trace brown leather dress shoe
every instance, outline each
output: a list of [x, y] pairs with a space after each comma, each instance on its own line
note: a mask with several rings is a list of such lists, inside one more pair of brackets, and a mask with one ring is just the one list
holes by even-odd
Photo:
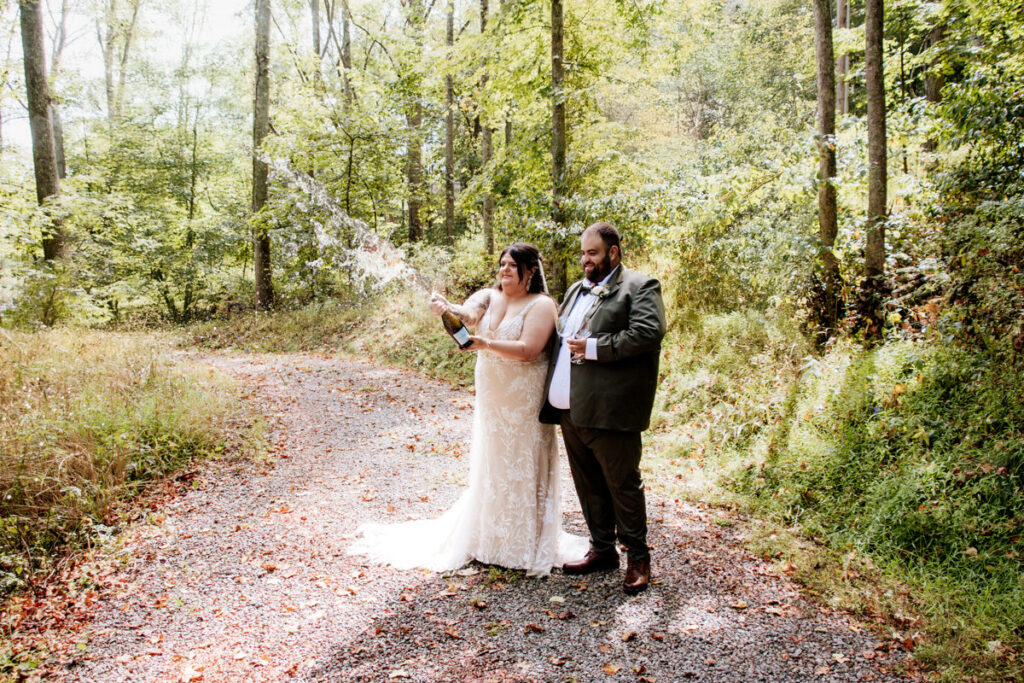
[[638, 561], [630, 560], [627, 561], [627, 568], [623, 584], [623, 589], [626, 594], [635, 594], [647, 589], [650, 582], [650, 560]]
[[619, 568], [619, 557], [617, 552], [614, 550], [608, 553], [596, 553], [592, 551], [588, 551], [584, 558], [581, 560], [564, 564], [562, 568], [565, 574], [586, 574], [594, 572], [611, 570]]

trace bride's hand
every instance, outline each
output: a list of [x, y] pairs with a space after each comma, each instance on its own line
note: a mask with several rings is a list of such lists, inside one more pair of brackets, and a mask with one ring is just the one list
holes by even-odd
[[471, 344], [464, 348], [460, 349], [460, 352], [468, 352], [485, 350], [489, 348], [489, 343], [487, 339], [479, 336], [471, 335], [469, 337]]
[[436, 316], [442, 315], [442, 313], [450, 308], [450, 304], [444, 296], [436, 292], [432, 292], [429, 304], [429, 309], [432, 314]]

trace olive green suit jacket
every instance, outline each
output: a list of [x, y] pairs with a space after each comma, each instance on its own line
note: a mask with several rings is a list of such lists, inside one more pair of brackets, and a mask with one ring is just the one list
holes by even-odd
[[[657, 385], [661, 341], [665, 333], [666, 324], [660, 284], [657, 280], [620, 266], [605, 286], [608, 292], [602, 297], [596, 298], [587, 314], [590, 319], [591, 335], [597, 338], [597, 360], [587, 360], [580, 364], [572, 364], [570, 372], [570, 419], [579, 427], [634, 432], [644, 431], [649, 425]], [[540, 420], [545, 423], [558, 424], [561, 412], [552, 407], [547, 400], [560, 342], [556, 334], [552, 338], [550, 359]], [[570, 310], [580, 292], [581, 281], [570, 286], [559, 309], [560, 316]]]

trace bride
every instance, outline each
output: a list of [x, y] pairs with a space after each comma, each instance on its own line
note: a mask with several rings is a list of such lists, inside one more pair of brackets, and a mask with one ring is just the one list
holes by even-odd
[[365, 524], [350, 551], [399, 568], [422, 567], [440, 572], [458, 568], [472, 560], [526, 571], [531, 575], [547, 575], [553, 566], [581, 558], [589, 547], [588, 539], [571, 535], [561, 530], [560, 479], [556, 437], [553, 426], [538, 422], [547, 368], [548, 343], [555, 326], [556, 304], [546, 291], [540, 255], [535, 245], [521, 242], [507, 247], [500, 255], [497, 286], [477, 292], [459, 307], [438, 294], [431, 295], [430, 310], [436, 316], [449, 309], [477, 332], [467, 350], [478, 352], [475, 373], [476, 395], [468, 486], [453, 506], [438, 518], [393, 524]]

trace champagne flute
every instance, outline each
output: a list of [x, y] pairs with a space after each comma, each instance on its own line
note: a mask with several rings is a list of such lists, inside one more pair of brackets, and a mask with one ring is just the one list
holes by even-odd
[[[590, 323], [589, 317], [583, 320], [579, 328], [572, 336], [573, 339], [581, 340], [586, 339], [591, 336]], [[582, 353], [578, 354], [572, 354], [571, 359], [571, 363], [576, 364], [582, 364], [585, 359], [585, 354]]]

